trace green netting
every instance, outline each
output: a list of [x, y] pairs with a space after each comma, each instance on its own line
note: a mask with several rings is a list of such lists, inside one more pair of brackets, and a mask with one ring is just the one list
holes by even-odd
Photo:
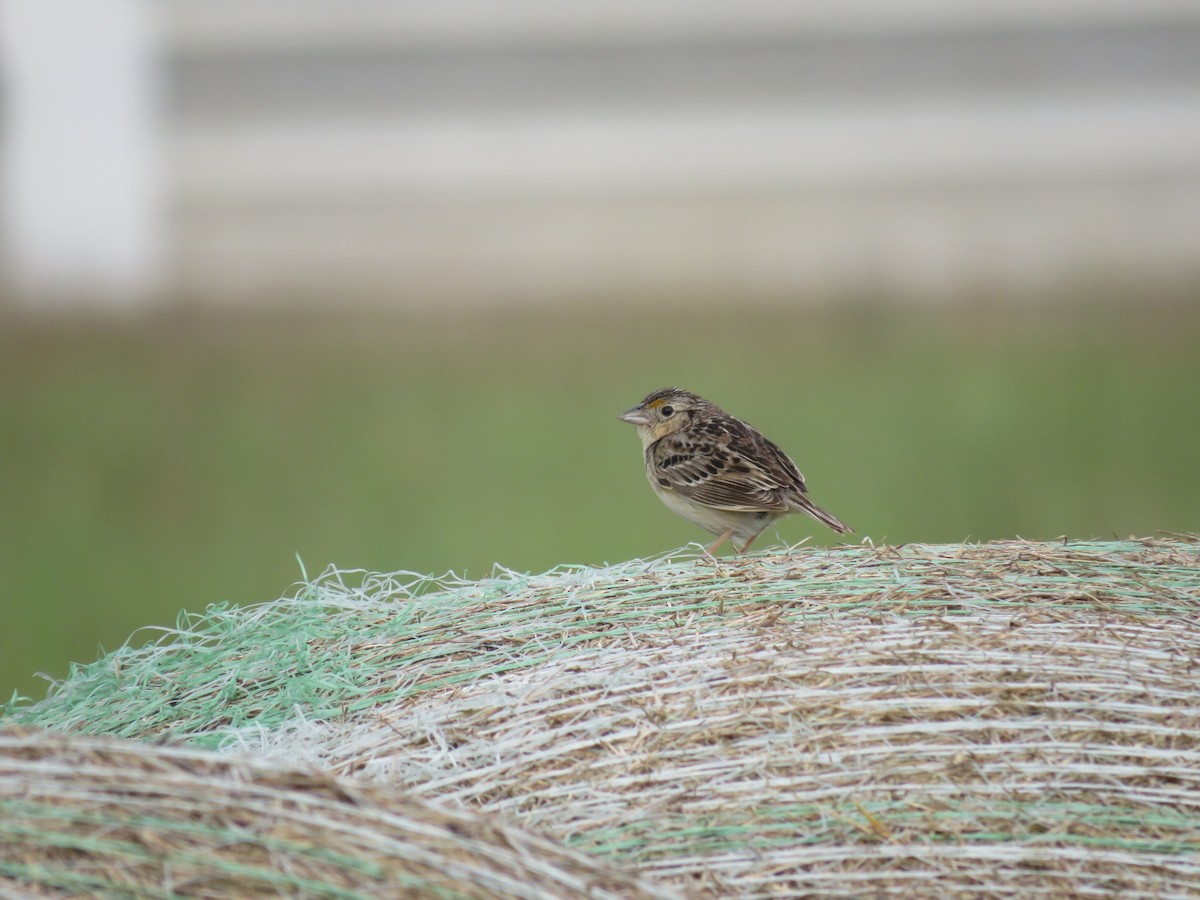
[[399, 896], [453, 898], [653, 897], [666, 893], [488, 816], [439, 809], [391, 789], [343, 783], [329, 777], [264, 766], [197, 751], [105, 739], [0, 729], [0, 894], [6, 896], [173, 897], [275, 897], [367, 898]]
[[131, 737], [174, 737], [214, 744], [225, 731], [252, 725], [270, 730], [298, 713], [316, 720], [560, 659], [607, 640], [615, 630], [652, 635], [679, 628], [719, 628], [721, 621], [759, 612], [792, 621], [885, 613], [910, 616], [1004, 610], [1088, 608], [1130, 615], [1190, 614], [1200, 590], [1196, 543], [1189, 538], [1171, 542], [1014, 543], [971, 546], [846, 547], [819, 551], [801, 549], [715, 562], [705, 555], [630, 562], [603, 568], [565, 567], [537, 576], [509, 573], [476, 582], [414, 574], [330, 570], [289, 597], [248, 607], [213, 605], [203, 614], [183, 613], [176, 627], [144, 647], [125, 646], [91, 664], [78, 666], [39, 704], [13, 711], [17, 723]]
[[244, 608], [213, 607], [143, 647], [128, 646], [72, 673], [44, 702], [14, 710], [9, 720], [61, 731], [178, 740], [252, 755], [262, 765], [311, 767], [359, 783], [405, 789], [417, 801], [477, 810], [560, 841], [593, 858], [692, 892], [850, 896], [887, 892], [1013, 896], [1168, 896], [1200, 893], [1200, 697], [1195, 673], [1200, 651], [1200, 540], [1192, 535], [1133, 541], [789, 549], [716, 560], [692, 553], [598, 568], [566, 567], [536, 576], [505, 572], [481, 581], [332, 570], [283, 599]]

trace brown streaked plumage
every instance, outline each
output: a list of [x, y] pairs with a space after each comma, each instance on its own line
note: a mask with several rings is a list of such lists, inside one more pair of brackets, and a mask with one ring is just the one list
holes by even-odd
[[651, 393], [639, 404], [617, 417], [636, 426], [643, 445], [647, 477], [658, 496], [671, 510], [718, 537], [707, 549], [711, 554], [727, 540], [742, 541], [736, 552], [743, 552], [763, 530], [782, 516], [802, 511], [841, 534], [853, 530], [808, 499], [804, 478], [790, 458], [776, 445], [746, 423], [692, 392], [666, 387]]

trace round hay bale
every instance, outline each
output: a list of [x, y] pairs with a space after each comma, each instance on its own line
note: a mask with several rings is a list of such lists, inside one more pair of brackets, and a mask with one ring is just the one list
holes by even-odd
[[488, 815], [436, 808], [394, 789], [346, 781], [320, 773], [295, 771], [200, 751], [86, 736], [0, 730], [0, 896], [204, 897], [215, 898], [267, 896], [362, 898], [406, 896], [483, 898], [658, 897], [674, 896]]
[[1195, 662], [1200, 654], [1200, 543], [1194, 535], [1143, 541], [794, 549], [716, 561], [700, 556], [462, 582], [331, 572], [293, 597], [246, 610], [211, 609], [153, 647], [119, 652], [77, 672], [42, 703], [17, 715], [51, 727], [199, 740], [289, 763], [302, 762], [364, 782], [406, 786], [416, 797], [497, 813], [603, 859], [692, 892], [754, 896], [786, 892], [852, 897], [884, 894], [1002, 896], [1179, 896], [1200, 894], [1200, 701]]

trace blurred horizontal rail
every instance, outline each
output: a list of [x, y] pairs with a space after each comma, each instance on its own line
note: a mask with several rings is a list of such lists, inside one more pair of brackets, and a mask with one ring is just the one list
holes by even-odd
[[1053, 0], [982, 0], [967, 5], [956, 0], [911, 0], [900, 5], [883, 0], [852, 0], [824, 3], [796, 3], [791, 0], [745, 0], [734, 5], [722, 0], [615, 0], [594, 4], [563, 4], [538, 0], [519, 0], [498, 4], [489, 0], [381, 2], [357, 2], [351, 7], [327, 0], [295, 0], [286, 4], [286, 15], [277, 3], [240, 0], [174, 0], [161, 6], [168, 43], [177, 51], [224, 54], [280, 48], [416, 44], [574, 42], [617, 39], [636, 43], [663, 38], [679, 41], [784, 33], [893, 33], [1048, 26], [1079, 23], [1124, 24], [1132, 22], [1200, 19], [1200, 8], [1191, 0]]
[[166, 24], [177, 273], [189, 294], [238, 303], [265, 294], [391, 303], [544, 301], [585, 303], [655, 293], [792, 299], [849, 290], [953, 297], [978, 287], [1030, 292], [1080, 277], [1189, 278], [1200, 268], [1200, 8], [1192, 2], [1007, 2], [970, 5], [934, 0], [897, 6], [872, 0], [842, 4], [621, 2], [580, 7], [530, 1], [517, 3], [289, 4], [286, 18], [270, 4], [171, 4]]
[[964, 4], [950, 0], [797, 4], [783, 0], [619, 2], [581, 6], [544, 2], [272, 2], [171, 0], [158, 6], [165, 202], [171, 289], [204, 303], [325, 302], [331, 296], [385, 305], [439, 302], [585, 302], [625, 295], [694, 295], [784, 300], [850, 291], [959, 299], [980, 290], [1041, 294], [1074, 282], [1183, 283], [1200, 276], [1200, 5], [1191, 0], [1020, 0]]
[[1173, 96], [1083, 97], [1045, 101], [1030, 97], [934, 104], [804, 107], [602, 114], [430, 116], [326, 124], [311, 122], [182, 128], [175, 146], [181, 200], [188, 204], [283, 202], [305, 203], [336, 198], [373, 204], [389, 196], [400, 202], [461, 198], [672, 196], [838, 188], [862, 190], [899, 185], [943, 186], [1059, 182], [1069, 184], [1144, 176], [1187, 179], [1200, 173], [1200, 93]]

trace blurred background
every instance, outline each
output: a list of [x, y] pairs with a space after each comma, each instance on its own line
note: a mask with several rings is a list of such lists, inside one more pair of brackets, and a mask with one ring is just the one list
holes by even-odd
[[[0, 698], [43, 695], [46, 680], [119, 645], [139, 626], [172, 626], [179, 611], [273, 599], [327, 566], [487, 576], [496, 565], [528, 571], [656, 554], [707, 536], [663, 509], [645, 483], [636, 435], [613, 417], [658, 386], [687, 386], [758, 426], [797, 458], [816, 500], [875, 542], [1118, 537], [1200, 529], [1200, 6], [1192, 0], [904, 0], [644, 0], [571, 5], [538, 0], [1, 0], [0, 50]], [[814, 522], [790, 518], [773, 541], [834, 543]]]

